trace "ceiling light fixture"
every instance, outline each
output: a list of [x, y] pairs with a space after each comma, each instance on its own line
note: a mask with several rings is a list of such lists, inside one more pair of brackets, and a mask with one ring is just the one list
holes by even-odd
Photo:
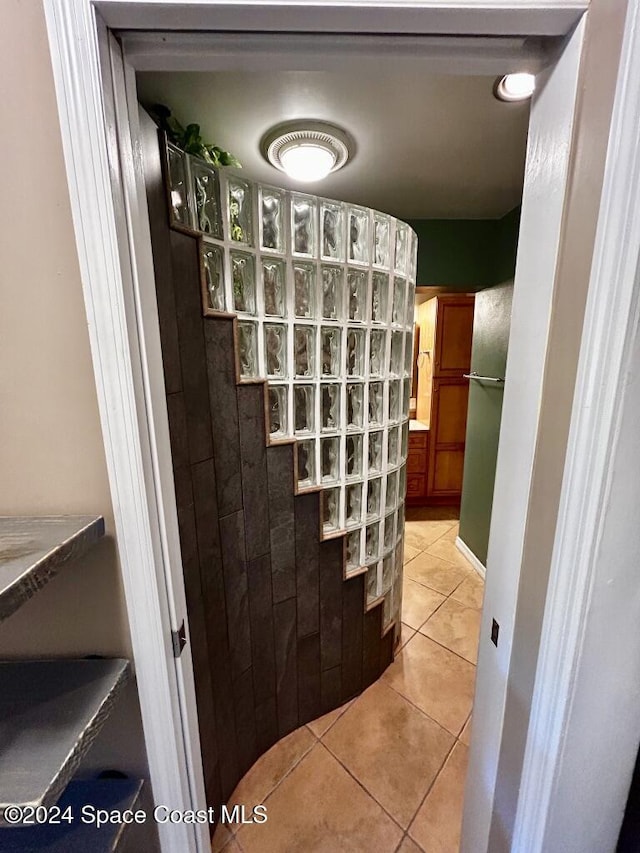
[[525, 100], [531, 97], [535, 89], [535, 75], [523, 72], [519, 73], [508, 74], [497, 80], [494, 89], [494, 93], [495, 97], [502, 101], [511, 102]]
[[260, 144], [261, 152], [268, 162], [295, 180], [303, 182], [316, 182], [343, 167], [353, 155], [355, 148], [353, 141], [348, 133], [335, 125], [326, 122], [314, 120], [298, 120], [283, 123], [271, 128], [263, 137]]

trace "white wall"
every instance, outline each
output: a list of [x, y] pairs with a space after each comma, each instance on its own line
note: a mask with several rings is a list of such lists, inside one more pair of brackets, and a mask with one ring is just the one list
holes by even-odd
[[[68, 566], [27, 604], [0, 625], [0, 658], [85, 655], [130, 656], [130, 642], [112, 526], [112, 512], [81, 285], [64, 167], [51, 66], [41, 0], [2, 0], [0, 7], [0, 102], [3, 110], [2, 181], [3, 200], [0, 215], [0, 515], [99, 513], [106, 517], [108, 537], [82, 559]], [[107, 752], [111, 765], [147, 775], [136, 690], [132, 684], [119, 715], [119, 730], [109, 730], [99, 747]]]

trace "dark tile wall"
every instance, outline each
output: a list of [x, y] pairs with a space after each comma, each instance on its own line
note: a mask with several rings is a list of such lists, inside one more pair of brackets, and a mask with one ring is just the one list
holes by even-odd
[[344, 580], [343, 538], [320, 542], [319, 493], [294, 495], [293, 444], [267, 447], [263, 385], [236, 384], [233, 318], [202, 317], [197, 239], [169, 229], [161, 176], [157, 135], [148, 133], [143, 142], [172, 457], [207, 798], [215, 808], [225, 801], [253, 762], [277, 740], [299, 726], [342, 704], [375, 680], [392, 659], [393, 630], [381, 638], [381, 605], [365, 614], [364, 576]]

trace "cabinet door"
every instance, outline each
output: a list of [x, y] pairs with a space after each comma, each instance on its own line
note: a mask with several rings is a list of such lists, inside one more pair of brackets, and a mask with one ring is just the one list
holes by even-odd
[[457, 498], [461, 494], [463, 469], [469, 384], [468, 380], [462, 379], [439, 378], [434, 379], [429, 470], [428, 495]]
[[450, 376], [459, 378], [470, 370], [473, 326], [474, 296], [462, 296], [460, 297], [438, 297], [438, 304], [436, 326], [434, 376]]

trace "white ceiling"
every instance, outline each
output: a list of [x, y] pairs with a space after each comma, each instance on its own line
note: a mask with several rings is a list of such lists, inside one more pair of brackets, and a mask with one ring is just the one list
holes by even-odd
[[262, 159], [259, 149], [260, 137], [272, 126], [283, 121], [300, 118], [326, 119], [345, 128], [356, 139], [357, 151], [353, 161], [341, 171], [316, 184], [297, 185], [307, 191], [380, 209], [405, 219], [430, 218], [499, 218], [515, 207], [521, 199], [529, 104], [504, 104], [491, 95], [494, 78], [429, 75], [385, 70], [377, 79], [365, 74], [308, 71], [263, 73], [251, 72], [145, 72], [137, 75], [141, 103], [166, 103], [182, 123], [199, 122], [206, 140], [234, 153], [242, 161], [247, 177], [294, 189], [295, 184]]

